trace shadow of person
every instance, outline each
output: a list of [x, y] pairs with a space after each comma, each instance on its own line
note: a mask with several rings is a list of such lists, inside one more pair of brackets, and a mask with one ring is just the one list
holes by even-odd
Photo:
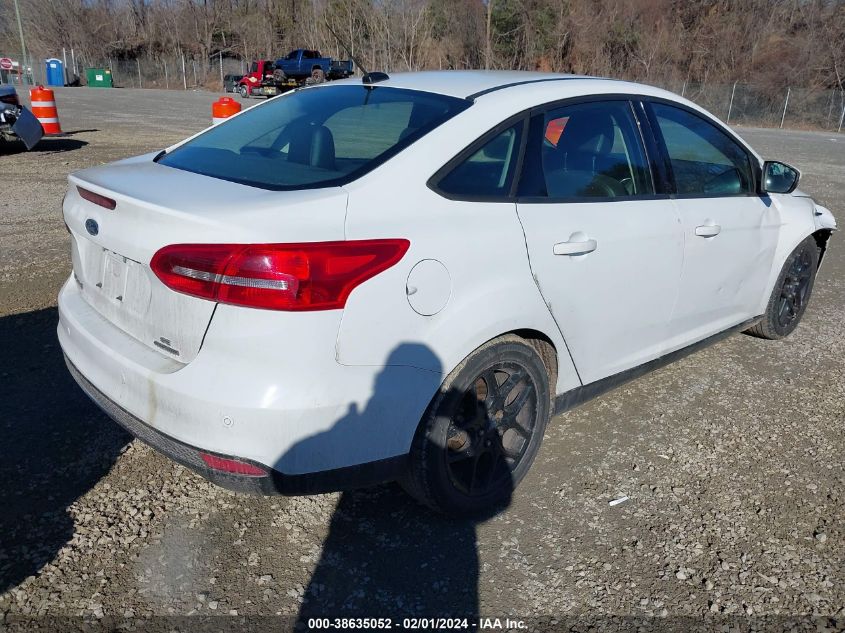
[[[475, 629], [479, 611], [478, 585], [479, 571], [476, 531], [478, 523], [490, 518], [509, 504], [512, 487], [510, 472], [506, 470], [504, 501], [491, 510], [470, 516], [450, 517], [439, 514], [417, 502], [394, 483], [343, 492], [334, 512], [320, 558], [303, 597], [296, 625], [298, 630], [314, 630], [313, 618], [394, 618], [394, 627], [405, 618], [438, 617], [467, 619], [471, 630]], [[345, 437], [356, 437], [357, 442], [379, 441], [371, 434], [370, 411], [380, 412], [395, 396], [395, 387], [387, 377], [391, 366], [412, 359], [422, 367], [440, 366], [435, 355], [426, 346], [405, 344], [395, 350], [376, 380], [372, 396], [361, 412], [352, 404], [347, 414], [326, 432], [304, 440], [316, 446], [324, 443], [327, 434], [340, 433]], [[468, 392], [459, 396], [475, 399], [477, 394]], [[448, 450], [444, 446], [442, 452], [445, 468]], [[438, 371], [431, 394], [442, 376]]]
[[58, 551], [68, 543], [74, 532], [73, 522], [67, 511], [71, 504], [95, 485], [109, 470], [123, 447], [131, 438], [105, 417], [77, 386], [67, 371], [56, 336], [57, 312], [54, 308], [0, 317], [0, 342], [2, 353], [0, 368], [0, 483], [0, 594], [14, 587], [55, 558]]

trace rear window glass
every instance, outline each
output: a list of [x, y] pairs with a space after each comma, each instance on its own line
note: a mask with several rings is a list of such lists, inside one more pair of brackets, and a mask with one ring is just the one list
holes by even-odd
[[272, 100], [210, 130], [161, 157], [160, 164], [208, 176], [272, 190], [296, 189], [338, 185], [353, 180], [386, 160], [408, 145], [469, 106], [470, 101], [429, 93], [384, 87], [371, 87], [344, 85], [301, 90]]

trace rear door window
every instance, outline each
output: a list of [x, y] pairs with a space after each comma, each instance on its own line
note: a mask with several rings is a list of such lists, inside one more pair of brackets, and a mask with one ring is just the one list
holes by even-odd
[[533, 119], [520, 189], [520, 196], [579, 200], [639, 197], [654, 194], [654, 189], [650, 171], [636, 121], [628, 101], [614, 101], [581, 103], [551, 109]]

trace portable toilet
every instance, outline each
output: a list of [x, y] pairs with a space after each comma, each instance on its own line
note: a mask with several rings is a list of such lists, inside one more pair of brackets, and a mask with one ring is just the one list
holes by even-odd
[[64, 69], [62, 60], [54, 58], [46, 60], [46, 84], [49, 86], [64, 86], [65, 82]]

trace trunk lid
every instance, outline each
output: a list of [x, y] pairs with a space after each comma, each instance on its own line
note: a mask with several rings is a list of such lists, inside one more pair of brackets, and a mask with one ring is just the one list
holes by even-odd
[[[155, 163], [152, 154], [74, 173], [69, 178], [70, 188], [63, 205], [64, 217], [72, 237], [73, 272], [86, 302], [116, 327], [166, 356], [186, 364], [196, 357], [216, 306], [214, 302], [174, 292], [161, 283], [148, 266], [153, 255], [165, 245], [184, 243], [247, 243], [300, 242], [344, 239], [346, 193], [340, 188], [277, 192], [268, 191], [179, 170]], [[81, 198], [77, 186], [117, 201], [112, 211]]]

